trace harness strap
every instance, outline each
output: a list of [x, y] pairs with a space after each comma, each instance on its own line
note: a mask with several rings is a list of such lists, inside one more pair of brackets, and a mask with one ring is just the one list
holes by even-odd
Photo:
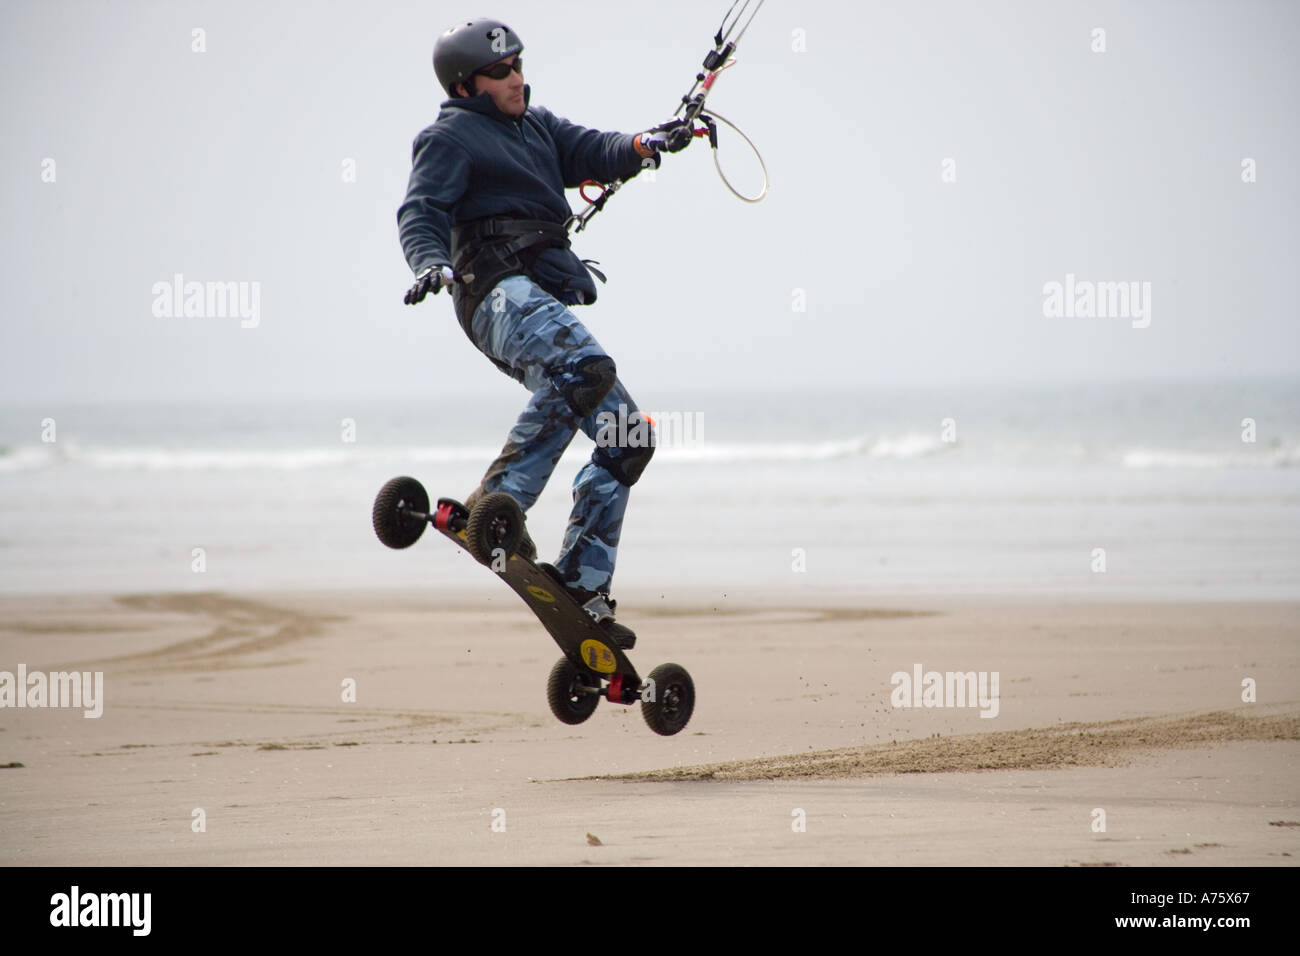
[[[455, 225], [452, 230], [452, 254], [456, 273], [472, 277], [468, 283], [455, 285], [453, 293], [458, 320], [466, 334], [472, 338], [471, 319], [479, 305], [500, 280], [510, 275], [529, 274], [537, 258], [546, 247], [570, 248], [567, 228], [553, 221], [493, 217]], [[513, 377], [519, 377], [514, 370], [494, 360], [494, 364]], [[604, 276], [585, 261], [583, 265], [605, 282]]]
[[528, 220], [505, 217], [495, 217], [453, 226], [453, 245], [458, 247], [476, 245], [489, 240], [504, 238], [509, 240], [506, 246], [512, 253], [545, 240], [568, 248], [567, 231], [558, 223], [542, 220]]

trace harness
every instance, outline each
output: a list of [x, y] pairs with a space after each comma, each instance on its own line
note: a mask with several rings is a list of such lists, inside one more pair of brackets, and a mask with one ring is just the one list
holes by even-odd
[[[461, 279], [452, 289], [458, 322], [472, 341], [471, 318], [484, 299], [502, 279], [516, 275], [531, 275], [536, 260], [547, 247], [569, 249], [571, 244], [566, 227], [556, 222], [499, 216], [453, 225], [451, 233], [451, 251], [454, 272]], [[592, 259], [581, 261], [602, 283], [607, 280], [603, 273], [594, 267]], [[514, 374], [501, 363], [495, 363], [509, 373]]]

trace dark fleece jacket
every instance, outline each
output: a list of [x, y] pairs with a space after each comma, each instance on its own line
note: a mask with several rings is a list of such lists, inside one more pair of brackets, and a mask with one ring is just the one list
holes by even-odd
[[[591, 178], [605, 183], [638, 172], [643, 161], [633, 144], [634, 134], [595, 131], [574, 124], [542, 107], [529, 107], [517, 118], [499, 110], [489, 93], [443, 101], [437, 120], [416, 137], [413, 148], [413, 166], [405, 199], [398, 211], [399, 236], [408, 264], [416, 274], [431, 266], [451, 265], [450, 226], [495, 215], [564, 223], [573, 213], [563, 192]], [[572, 249], [546, 248], [530, 273], [548, 293], [569, 305], [594, 301], [597, 290], [586, 268]], [[525, 104], [530, 100], [530, 86], [524, 85]]]

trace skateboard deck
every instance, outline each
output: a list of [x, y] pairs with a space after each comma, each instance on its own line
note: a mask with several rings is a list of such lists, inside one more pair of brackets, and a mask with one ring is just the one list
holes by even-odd
[[[528, 558], [515, 554], [506, 558], [500, 554], [488, 565], [520, 597], [546, 629], [569, 661], [598, 679], [610, 681], [609, 699], [616, 700], [629, 694], [634, 698], [640, 689], [641, 679], [623, 651], [581, 606], [544, 570]], [[433, 525], [446, 537], [469, 552], [466, 529], [469, 513], [466, 507], [453, 499], [439, 498]]]
[[642, 715], [650, 729], [663, 736], [674, 735], [687, 725], [693, 713], [695, 694], [693, 681], [685, 668], [673, 663], [662, 664], [642, 678], [612, 636], [579, 605], [564, 587], [528, 557], [516, 553], [525, 535], [523, 513], [511, 495], [500, 493], [485, 495], [472, 512], [455, 499], [440, 498], [432, 511], [425, 488], [414, 478], [398, 477], [386, 483], [375, 500], [371, 518], [379, 540], [392, 549], [406, 549], [415, 543], [429, 524], [497, 574], [523, 600], [565, 655], [552, 668], [547, 684], [547, 699], [553, 714], [565, 724], [580, 724], [591, 716], [602, 697], [613, 704], [630, 705], [640, 700]]

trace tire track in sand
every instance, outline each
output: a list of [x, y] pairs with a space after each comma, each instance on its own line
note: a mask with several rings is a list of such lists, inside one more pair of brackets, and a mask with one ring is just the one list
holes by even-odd
[[346, 621], [347, 617], [332, 615], [314, 615], [214, 592], [143, 594], [118, 596], [116, 601], [127, 609], [149, 613], [173, 613], [204, 616], [213, 619], [213, 626], [206, 634], [150, 650], [78, 662], [64, 667], [82, 669], [97, 665], [111, 665], [118, 673], [159, 673], [196, 670], [205, 671], [283, 666], [295, 662], [288, 659], [252, 661], [252, 656], [283, 649], [296, 642], [323, 633], [326, 624]]

